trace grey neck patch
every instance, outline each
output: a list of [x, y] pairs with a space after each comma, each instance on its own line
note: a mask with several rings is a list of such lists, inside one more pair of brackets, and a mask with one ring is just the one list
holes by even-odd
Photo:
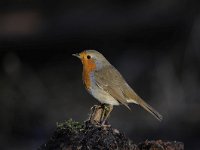
[[97, 70], [99, 70], [103, 68], [104, 67], [111, 65], [106, 59], [102, 59], [102, 60], [95, 61], [96, 69]]

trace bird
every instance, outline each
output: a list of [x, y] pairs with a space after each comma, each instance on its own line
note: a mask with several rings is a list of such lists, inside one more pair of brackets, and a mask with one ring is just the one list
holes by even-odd
[[96, 99], [102, 104], [104, 104], [108, 106], [108, 111], [102, 122], [102, 126], [105, 122], [113, 109], [113, 106], [120, 105], [120, 104], [126, 106], [129, 110], [130, 108], [127, 104], [132, 103], [139, 105], [151, 114], [158, 120], [160, 121], [163, 119], [162, 115], [158, 112], [146, 102], [139, 96], [136, 93], [129, 85], [124, 78], [116, 68], [99, 52], [95, 50], [85, 50], [83, 51], [72, 55], [79, 58], [81, 60], [83, 67], [82, 77], [86, 90]]

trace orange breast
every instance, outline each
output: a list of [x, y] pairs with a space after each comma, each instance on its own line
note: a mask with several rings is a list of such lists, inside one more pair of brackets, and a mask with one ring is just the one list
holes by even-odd
[[91, 86], [91, 83], [92, 81], [90, 77], [91, 77], [91, 72], [92, 74], [96, 67], [95, 61], [94, 63], [94, 60], [90, 59], [92, 60], [84, 60], [82, 61], [83, 65], [83, 76], [82, 74], [83, 78], [83, 81], [86, 88], [87, 89], [89, 90]]

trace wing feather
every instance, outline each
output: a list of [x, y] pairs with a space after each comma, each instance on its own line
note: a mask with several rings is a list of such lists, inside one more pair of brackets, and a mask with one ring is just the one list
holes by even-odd
[[123, 86], [126, 82], [118, 71], [112, 66], [109, 66], [97, 71], [95, 71], [94, 77], [95, 75], [95, 80], [97, 85], [102, 88], [106, 91], [114, 98], [120, 103], [124, 105], [128, 108], [130, 109], [128, 105], [127, 98], [124, 94], [123, 90]]

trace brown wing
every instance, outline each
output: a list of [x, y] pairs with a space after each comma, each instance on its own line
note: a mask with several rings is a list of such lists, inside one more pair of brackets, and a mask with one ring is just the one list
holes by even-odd
[[106, 91], [117, 100], [118, 100], [118, 102], [124, 105], [128, 108], [129, 108], [127, 103], [135, 103], [140, 105], [141, 106], [150, 113], [156, 118], [161, 121], [162, 119], [162, 115], [161, 115], [153, 108], [137, 95], [127, 83], [118, 71], [112, 66], [107, 66], [100, 70], [94, 72], [96, 83], [99, 87], [104, 89]]
[[95, 80], [97, 85], [102, 88], [106, 91], [120, 103], [124, 105], [128, 108], [130, 109], [127, 104], [128, 103], [127, 100], [128, 99], [124, 92], [123, 91], [124, 87], [127, 83], [126, 82], [118, 71], [112, 66], [107, 66], [100, 70], [96, 71], [95, 72]]

